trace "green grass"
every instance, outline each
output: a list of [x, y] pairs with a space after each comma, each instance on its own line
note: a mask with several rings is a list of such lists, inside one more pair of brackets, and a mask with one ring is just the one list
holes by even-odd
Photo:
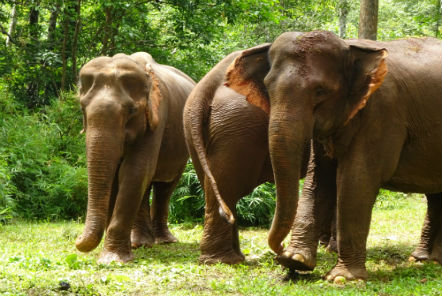
[[407, 259], [418, 240], [425, 210], [425, 200], [417, 195], [405, 197], [382, 192], [373, 214], [373, 221], [368, 242], [368, 256], [367, 265], [370, 279], [366, 282], [348, 283], [344, 286], [328, 283], [321, 278], [335, 264], [336, 256], [319, 249], [318, 267], [312, 273], [300, 274], [289, 280], [286, 271], [276, 264], [266, 242], [267, 229], [247, 228], [240, 231], [242, 248], [248, 260], [244, 265], [230, 266], [221, 264], [209, 266], [198, 264], [198, 245], [202, 232], [202, 226], [197, 224], [172, 225], [172, 230], [181, 242], [175, 244], [155, 246], [150, 249], [135, 250], [136, 260], [126, 265], [114, 264], [109, 266], [97, 265], [96, 260], [102, 245], [88, 255], [77, 252], [74, 245], [75, 238], [81, 232], [83, 225], [77, 222], [37, 223], [18, 222], [13, 224], [0, 226], [0, 295], [227, 295], [424, 295], [442, 295], [442, 266], [432, 263], [409, 263]]

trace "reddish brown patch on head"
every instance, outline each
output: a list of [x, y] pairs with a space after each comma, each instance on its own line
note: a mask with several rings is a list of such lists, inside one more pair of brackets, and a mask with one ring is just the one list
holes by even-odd
[[234, 60], [227, 70], [226, 79], [225, 85], [231, 88], [237, 92], [245, 96], [247, 101], [252, 104], [260, 108], [267, 113], [271, 112], [270, 111], [270, 106], [265, 93], [264, 95], [259, 86], [255, 84], [253, 80], [244, 78], [244, 69], [242, 64], [241, 66], [241, 56]]
[[267, 52], [271, 44], [264, 44], [244, 51], [241, 55], [236, 58], [228, 68], [226, 72], [226, 79], [225, 86], [229, 87], [241, 94], [245, 96], [247, 101], [268, 113], [270, 112], [270, 105], [266, 89], [264, 85], [263, 80], [269, 69], [269, 65], [267, 59]]
[[150, 94], [147, 102], [146, 115], [147, 120], [152, 131], [156, 128], [159, 122], [159, 106], [162, 99], [162, 93], [161, 95], [160, 85], [159, 81], [154, 72], [148, 63], [145, 68], [151, 80], [152, 86], [151, 84]]
[[357, 103], [349, 114], [349, 116], [343, 125], [346, 125], [360, 110], [364, 108], [370, 96], [381, 86], [388, 71], [387, 65], [385, 60], [388, 55], [387, 51], [383, 50], [381, 58], [379, 65], [368, 74], [369, 80], [368, 88], [366, 92], [362, 97], [358, 103]]

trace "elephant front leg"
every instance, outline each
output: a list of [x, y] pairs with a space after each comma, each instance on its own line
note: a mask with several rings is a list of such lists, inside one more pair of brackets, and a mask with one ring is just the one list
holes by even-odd
[[297, 213], [292, 228], [292, 234], [290, 244], [282, 254], [276, 258], [280, 264], [294, 270], [313, 270], [316, 265], [316, 258], [319, 238], [321, 231], [328, 230], [327, 243], [330, 241], [332, 222], [336, 206], [336, 166], [335, 161], [325, 156], [322, 146], [315, 143], [311, 149], [311, 156], [307, 172], [301, 197], [298, 202]]
[[[125, 159], [120, 167], [118, 193], [116, 199], [113, 213], [109, 224], [106, 231], [106, 236], [104, 242], [104, 248], [97, 262], [106, 264], [115, 261], [124, 263], [133, 260], [133, 254], [131, 248], [131, 232], [138, 214], [144, 193], [147, 189], [142, 184], [150, 184], [155, 166], [151, 165], [142, 166], [138, 164], [139, 160], [136, 158], [136, 154], [133, 154], [133, 158], [129, 158]], [[139, 213], [142, 215], [143, 210]]]
[[173, 191], [178, 183], [182, 173], [182, 169], [174, 181], [170, 182], [155, 182], [153, 186], [154, 188], [154, 195], [152, 203], [151, 213], [153, 228], [155, 239], [155, 243], [159, 244], [164, 243], [173, 243], [179, 241], [170, 231], [168, 227], [168, 218], [170, 199]]
[[[357, 169], [360, 165], [355, 160], [350, 166], [342, 166], [338, 165], [337, 186], [337, 237], [338, 261], [334, 268], [326, 275], [326, 280], [338, 282], [343, 278], [349, 280], [366, 279], [368, 276], [365, 265], [366, 255], [366, 245], [371, 219], [372, 210], [379, 188], [379, 183], [372, 177], [377, 175], [375, 170], [363, 169], [365, 170]], [[373, 173], [370, 176], [368, 172]]]
[[[210, 264], [220, 263], [231, 264], [235, 264], [243, 262], [246, 259], [240, 250], [238, 231], [236, 222], [232, 225], [227, 222], [219, 213], [219, 205], [209, 183], [206, 178], [204, 186], [206, 203], [205, 208], [205, 214], [203, 236], [200, 245], [200, 250], [201, 252], [199, 260], [201, 263]], [[236, 219], [236, 211], [234, 211], [237, 199], [227, 198], [223, 195], [227, 204], [232, 211]]]
[[442, 264], [442, 192], [437, 194], [427, 194], [427, 210], [422, 231], [419, 245], [417, 247], [411, 255], [409, 259], [411, 261], [418, 261], [433, 260]]
[[150, 213], [150, 205], [149, 203], [151, 187], [150, 185], [146, 190], [135, 220], [131, 233], [131, 244], [132, 248], [137, 248], [142, 246], [146, 247], [150, 247], [154, 244], [155, 240]]

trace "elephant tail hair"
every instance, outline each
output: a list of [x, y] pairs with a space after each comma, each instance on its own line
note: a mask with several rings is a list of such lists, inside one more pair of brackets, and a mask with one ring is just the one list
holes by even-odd
[[206, 74], [193, 90], [189, 96], [184, 111], [184, 122], [187, 145], [192, 145], [197, 156], [201, 167], [209, 182], [219, 205], [219, 213], [228, 223], [232, 224], [236, 221], [232, 212], [221, 196], [215, 179], [209, 167], [205, 147], [203, 136], [203, 124], [208, 121], [208, 116], [210, 113], [211, 104], [216, 91], [224, 82], [225, 73], [227, 69], [233, 61], [241, 52], [237, 51], [227, 56], [214, 67], [211, 71]]

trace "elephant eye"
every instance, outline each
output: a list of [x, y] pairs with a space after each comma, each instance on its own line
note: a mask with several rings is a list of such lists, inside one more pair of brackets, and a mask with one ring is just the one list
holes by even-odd
[[134, 98], [137, 97], [143, 92], [145, 84], [138, 76], [130, 74], [131, 75], [128, 74], [121, 77], [122, 84], [124, 88], [130, 95], [130, 96]]
[[317, 87], [315, 90], [315, 96], [322, 96], [326, 94], [327, 94], [327, 90], [325, 88], [321, 87]]
[[130, 116], [136, 113], [137, 112], [137, 108], [135, 106], [131, 106], [130, 108], [129, 106], [129, 116]]
[[89, 90], [93, 83], [94, 78], [93, 75], [87, 74], [82, 74], [80, 75], [79, 84], [79, 90], [80, 94], [86, 93]]

